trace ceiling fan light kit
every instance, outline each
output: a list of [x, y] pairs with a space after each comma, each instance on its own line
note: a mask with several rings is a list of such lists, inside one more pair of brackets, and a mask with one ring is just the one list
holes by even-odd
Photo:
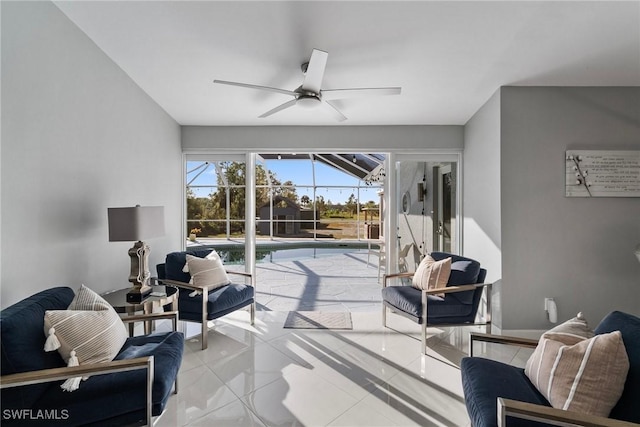
[[401, 93], [401, 87], [367, 88], [356, 88], [325, 90], [320, 89], [322, 82], [329, 53], [317, 49], [313, 49], [310, 59], [301, 65], [301, 69], [305, 77], [301, 86], [292, 91], [278, 88], [221, 80], [214, 80], [213, 83], [236, 86], [279, 93], [293, 96], [293, 99], [275, 107], [259, 116], [260, 118], [264, 118], [291, 107], [296, 106], [307, 109], [313, 109], [319, 107], [339, 121], [343, 121], [347, 118], [329, 100], [345, 99], [357, 97], [391, 95], [397, 95]]

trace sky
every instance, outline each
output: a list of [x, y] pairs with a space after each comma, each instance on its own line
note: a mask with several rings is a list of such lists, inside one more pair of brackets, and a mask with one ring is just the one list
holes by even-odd
[[[339, 203], [344, 204], [352, 193], [358, 198], [358, 184], [366, 188], [360, 188], [360, 201], [363, 205], [368, 201], [380, 202], [378, 192], [381, 187], [367, 186], [356, 178], [341, 171], [319, 162], [313, 162], [313, 168], [310, 160], [266, 160], [266, 166], [280, 182], [291, 181], [298, 186], [313, 185], [313, 173], [315, 169], [316, 181], [316, 186], [341, 187], [343, 188], [317, 188], [315, 196], [322, 196], [326, 202]], [[212, 164], [205, 171], [191, 183], [192, 186], [199, 185], [215, 186], [217, 182], [216, 172]], [[308, 195], [311, 200], [313, 197], [313, 188], [297, 187], [298, 196]], [[205, 197], [211, 192], [211, 188], [192, 188], [198, 197]], [[191, 171], [203, 162], [190, 160], [187, 164], [187, 172]], [[187, 173], [187, 182], [191, 181], [200, 170]]]

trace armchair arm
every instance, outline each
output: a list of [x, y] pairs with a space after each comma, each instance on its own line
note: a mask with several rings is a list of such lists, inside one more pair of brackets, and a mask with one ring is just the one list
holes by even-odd
[[411, 277], [416, 273], [412, 272], [405, 272], [401, 273], [385, 274], [383, 277], [383, 287], [387, 287], [387, 282], [389, 279], [400, 278], [407, 278]]
[[[195, 291], [202, 291], [204, 287], [194, 285], [194, 284], [179, 281], [168, 279], [158, 279], [158, 283], [166, 285], [174, 286], [179, 288], [183, 288]], [[253, 286], [253, 275], [250, 273], [235, 271], [227, 271], [228, 274], [234, 274], [239, 275], [245, 277], [251, 278], [251, 282], [250, 286]]]
[[143, 369], [147, 370], [146, 393], [146, 425], [150, 426], [152, 417], [152, 389], [154, 378], [154, 358], [152, 356], [121, 360], [115, 360], [110, 362], [68, 367], [54, 368], [6, 375], [0, 377], [0, 388], [2, 389], [28, 385], [37, 384], [77, 377], [84, 377]]
[[513, 345], [528, 348], [536, 348], [539, 340], [521, 337], [505, 336], [495, 335], [486, 333], [470, 332], [469, 349], [469, 356], [473, 357], [474, 342], [478, 341], [506, 345]]
[[470, 332], [470, 341], [478, 341], [509, 345], [515, 345], [523, 347], [534, 348], [538, 345], [538, 340], [529, 338], [495, 335], [476, 332]]
[[506, 427], [506, 418], [507, 416], [548, 423], [561, 426], [574, 425], [578, 425], [586, 427], [623, 427], [640, 426], [640, 425], [628, 422], [570, 411], [508, 399], [498, 398], [497, 404], [498, 424], [499, 427]]
[[473, 290], [477, 288], [484, 287], [491, 287], [492, 283], [477, 283], [479, 284], [457, 285], [453, 286], [449, 286], [442, 288], [436, 288], [428, 290], [423, 290], [427, 295], [438, 294], [442, 294], [462, 292]]
[[202, 288], [189, 283], [168, 279], [158, 279], [158, 282], [163, 284], [164, 285], [168, 285], [180, 288], [184, 288], [186, 289], [198, 291], [202, 290]]
[[122, 372], [140, 369], [147, 369], [149, 364], [153, 367], [153, 356], [132, 359], [116, 360], [110, 362], [100, 363], [70, 367], [53, 368], [6, 375], [0, 377], [0, 388], [2, 389], [49, 382], [81, 376], [85, 377], [118, 372]]
[[251, 273], [238, 271], [230, 270], [225, 270], [227, 274], [233, 274], [240, 275], [246, 277], [252, 278], [253, 276]]

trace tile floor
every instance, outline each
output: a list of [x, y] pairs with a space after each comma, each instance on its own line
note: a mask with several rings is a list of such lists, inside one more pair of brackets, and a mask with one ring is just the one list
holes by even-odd
[[[417, 325], [399, 316], [388, 315], [390, 326], [410, 336], [382, 327], [376, 265], [365, 266], [365, 253], [344, 258], [288, 261], [280, 265], [264, 264], [258, 270], [258, 309], [254, 326], [249, 325], [249, 312], [240, 311], [210, 323], [208, 349], [201, 351], [198, 324], [182, 324], [187, 337], [183, 362], [179, 374], [179, 394], [171, 396], [164, 413], [155, 419], [155, 426], [466, 426], [469, 422], [464, 403], [458, 365], [468, 348], [468, 332], [475, 327], [429, 329], [429, 356], [420, 355], [419, 331]], [[288, 310], [351, 311], [353, 330], [308, 330], [283, 328]], [[529, 355], [500, 345], [479, 349], [495, 359], [522, 365]], [[283, 286], [282, 276], [287, 276], [291, 287]]]

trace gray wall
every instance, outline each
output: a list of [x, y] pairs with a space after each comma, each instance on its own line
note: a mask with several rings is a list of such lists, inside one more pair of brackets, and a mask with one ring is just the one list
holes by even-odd
[[[550, 326], [543, 309], [544, 297], [554, 297], [557, 303], [559, 323], [582, 311], [594, 326], [605, 314], [614, 309], [640, 314], [640, 266], [632, 251], [640, 241], [640, 198], [565, 198], [564, 156], [567, 149], [640, 150], [640, 88], [618, 88], [504, 87], [499, 92], [499, 100], [494, 96], [467, 125], [465, 135], [465, 254], [477, 257], [487, 264], [502, 262], [500, 325], [504, 329], [545, 329]], [[480, 245], [483, 241], [486, 246], [486, 258]], [[498, 139], [500, 152], [496, 153]]]
[[271, 151], [277, 149], [291, 149], [312, 151], [323, 150], [340, 150], [344, 151], [365, 149], [383, 151], [420, 150], [436, 148], [463, 149], [463, 126], [268, 126], [246, 127], [226, 127], [182, 126], [182, 147], [185, 152], [194, 151], [218, 150], [241, 151]]
[[565, 151], [569, 149], [640, 150], [640, 88], [542, 88], [504, 87], [501, 94], [501, 165], [503, 284], [503, 323], [510, 329], [548, 326], [543, 309], [543, 297], [555, 297], [560, 321], [570, 318], [581, 310], [594, 325], [607, 313], [614, 309], [640, 314], [640, 265], [633, 254], [634, 247], [640, 242], [640, 198], [565, 198]]
[[502, 327], [501, 308], [502, 249], [501, 238], [501, 214], [500, 159], [500, 91], [497, 91], [487, 102], [469, 121], [465, 126], [465, 146], [463, 157], [463, 255], [478, 260], [487, 271], [487, 282], [493, 283], [492, 320], [496, 326]]
[[83, 283], [97, 291], [128, 287], [129, 261], [127, 251], [133, 242], [108, 242], [107, 206], [165, 205], [166, 237], [150, 239], [152, 265], [161, 260], [168, 251], [181, 247], [181, 197], [182, 169], [179, 126], [53, 4], [48, 2], [1, 2], [1, 24], [2, 86], [1, 231], [1, 306], [5, 307], [37, 291], [57, 285], [68, 285], [75, 289]]

